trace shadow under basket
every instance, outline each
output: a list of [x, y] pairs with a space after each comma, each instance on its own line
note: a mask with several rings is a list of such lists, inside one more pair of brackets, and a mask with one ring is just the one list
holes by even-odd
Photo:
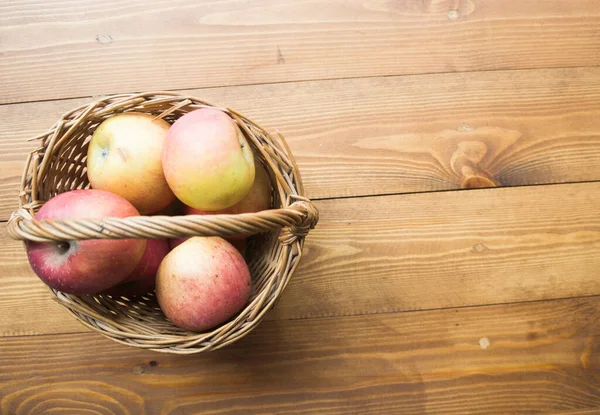
[[180, 329], [168, 321], [158, 306], [154, 293], [130, 298], [98, 294], [77, 296], [50, 289], [55, 300], [85, 326], [117, 342], [130, 346], [162, 352], [188, 354], [210, 351], [223, 347], [239, 339], [254, 329], [281, 295], [300, 260], [305, 236], [318, 222], [318, 211], [306, 197], [296, 163], [282, 135], [271, 135], [260, 126], [232, 109], [215, 107], [225, 112], [236, 122], [252, 147], [256, 157], [268, 173], [273, 187], [272, 209], [260, 212], [234, 215], [142, 216], [123, 218], [79, 219], [48, 221], [38, 221], [32, 218], [45, 201], [60, 193], [76, 189], [89, 188], [86, 169], [87, 148], [94, 130], [102, 121], [118, 113], [129, 112], [150, 113], [171, 123], [184, 114], [203, 107], [214, 107], [198, 98], [166, 92], [112, 95], [68, 111], [46, 132], [30, 139], [41, 143], [27, 158], [21, 184], [19, 207], [11, 216], [7, 227], [12, 238], [25, 241], [57, 241], [95, 239], [154, 238], [173, 238], [189, 236], [228, 236], [242, 233], [251, 234], [246, 255], [252, 278], [252, 295], [246, 306], [230, 320], [208, 332], [198, 333]]

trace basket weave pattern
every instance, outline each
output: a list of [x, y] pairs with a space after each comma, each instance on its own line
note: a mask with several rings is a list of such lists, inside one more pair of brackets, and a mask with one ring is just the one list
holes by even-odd
[[250, 238], [248, 246], [248, 263], [252, 277], [253, 292], [247, 306], [231, 320], [205, 333], [188, 332], [171, 324], [159, 308], [154, 293], [130, 298], [105, 295], [89, 295], [77, 296], [50, 289], [56, 301], [84, 325], [115, 341], [128, 345], [163, 352], [189, 354], [218, 349], [239, 339], [256, 327], [284, 290], [300, 259], [305, 237], [318, 221], [318, 211], [306, 197], [296, 163], [283, 137], [279, 134], [272, 136], [258, 124], [229, 108], [219, 108], [231, 116], [245, 135], [257, 158], [269, 174], [273, 188], [273, 210], [235, 215], [142, 216], [125, 218], [82, 219], [37, 221], [33, 217], [45, 201], [62, 192], [89, 187], [86, 169], [87, 149], [94, 129], [107, 118], [121, 112], [139, 112], [150, 113], [171, 123], [184, 114], [199, 108], [215, 106], [196, 98], [167, 92], [112, 95], [74, 109], [65, 114], [46, 132], [31, 139], [39, 141], [40, 145], [28, 155], [23, 173], [18, 208], [12, 215], [8, 225], [9, 234], [16, 239], [27, 241], [142, 238], [173, 238], [191, 236], [228, 236], [243, 233], [256, 235]]

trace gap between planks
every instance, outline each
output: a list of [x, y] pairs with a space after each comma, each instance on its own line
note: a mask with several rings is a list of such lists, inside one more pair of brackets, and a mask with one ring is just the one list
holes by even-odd
[[[595, 299], [600, 298], [600, 295], [589, 295], [573, 296], [534, 300], [492, 303], [475, 305], [469, 305], [450, 307], [428, 308], [412, 310], [404, 310], [371, 312], [365, 312], [353, 314], [347, 314], [331, 316], [288, 317], [275, 320], [264, 320], [261, 324], [267, 324], [285, 321], [306, 321], [331, 320], [336, 320], [358, 318], [368, 316], [380, 316], [400, 314], [404, 315], [410, 313], [414, 314], [441, 311], [462, 310], [471, 310], [484, 309], [492, 307], [524, 305], [542, 303], [550, 304], [551, 303], [571, 300], [586, 299]], [[54, 333], [20, 334], [14, 335], [0, 335], [0, 339], [6, 339], [38, 337], [52, 337], [74, 335], [85, 333], [96, 333], [88, 329], [81, 331], [69, 331]]]
[[[516, 72], [530, 72], [542, 70], [595, 69], [599, 69], [600, 65], [576, 65], [572, 66], [523, 68], [484, 69], [476, 70], [454, 71], [428, 72], [397, 74], [387, 74], [367, 76], [358, 76], [311, 78], [296, 80], [286, 80], [270, 82], [242, 83], [237, 83], [206, 86], [199, 86], [180, 88], [162, 88], [160, 91], [176, 93], [180, 92], [183, 93], [190, 91], [242, 87], [271, 86], [275, 85], [294, 84], [317, 82], [370, 79], [400, 78], [456, 74], [467, 75], [481, 73]], [[116, 91], [93, 95], [82, 95], [54, 98], [27, 100], [8, 102], [0, 102], [0, 107], [5, 106], [46, 102], [55, 102], [79, 99], [93, 99], [114, 94], [121, 94], [125, 93], [136, 94], [144, 91], [138, 91], [124, 92]]]
[[[578, 184], [593, 183], [599, 183], [600, 180], [586, 180], [582, 181], [563, 182], [551, 183], [527, 184], [522, 185], [506, 186], [495, 188], [459, 189], [438, 189], [408, 192], [399, 192], [375, 194], [355, 195], [331, 197], [319, 197], [311, 198], [312, 201], [328, 201], [354, 199], [402, 196], [425, 194], [430, 194], [458, 192], [474, 192], [484, 190], [499, 190], [508, 187], [517, 189], [518, 188], [529, 188], [551, 186], [562, 186]], [[4, 223], [8, 222], [8, 219], [0, 219], [0, 223]]]

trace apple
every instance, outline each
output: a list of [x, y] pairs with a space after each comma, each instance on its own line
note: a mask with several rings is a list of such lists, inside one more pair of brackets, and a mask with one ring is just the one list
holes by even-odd
[[[233, 245], [240, 253], [245, 258], [246, 248], [247, 246], [246, 239], [237, 239], [228, 237], [224, 239]], [[172, 250], [186, 241], [191, 238], [187, 237], [179, 238], [170, 239], [168, 243], [171, 250]]]
[[229, 242], [219, 237], [192, 237], [171, 251], [164, 259], [159, 268], [156, 281], [156, 294], [159, 305], [169, 320], [179, 327], [193, 331], [205, 331], [227, 321], [243, 308], [251, 295], [251, 282], [249, 270], [242, 256]]
[[[184, 212], [186, 215], [195, 214], [203, 215], [222, 214], [236, 214], [257, 212], [271, 208], [271, 196], [272, 190], [269, 176], [263, 167], [257, 162], [255, 162], [255, 179], [252, 187], [248, 194], [238, 203], [228, 208], [217, 211], [207, 211], [198, 209], [188, 206], [184, 206]], [[226, 239], [231, 240], [239, 240], [247, 238], [249, 235], [242, 234], [230, 236]]]
[[255, 170], [253, 153], [245, 137], [232, 118], [222, 111], [214, 108], [202, 108], [188, 113], [179, 118], [169, 129], [162, 153], [162, 162], [165, 178], [177, 198], [187, 205], [201, 210], [219, 210], [227, 208], [241, 201], [249, 192], [254, 182]]
[[135, 269], [121, 282], [117, 285], [105, 291], [104, 293], [115, 296], [132, 296], [145, 294], [153, 290], [155, 285], [156, 275], [161, 262], [170, 250], [168, 241], [165, 239], [147, 239], [146, 248], [142, 257]]
[[[99, 239], [93, 240], [50, 242], [26, 242], [26, 249], [29, 262], [34, 272], [49, 286], [63, 292], [74, 294], [96, 294], [123, 281], [136, 267], [143, 255], [146, 247], [146, 241], [141, 239], [128, 239], [120, 240]], [[137, 209], [125, 199], [112, 193], [100, 190], [85, 189], [69, 191], [58, 195], [46, 202], [35, 215], [35, 220], [54, 219], [91, 219], [109, 217], [126, 217], [139, 215]]]
[[162, 210], [174, 201], [175, 196], [169, 187], [164, 176], [161, 159], [163, 147], [170, 125], [162, 119], [155, 119], [151, 114], [133, 113], [123, 113], [108, 118], [97, 127], [90, 142], [87, 155], [87, 172], [92, 188], [113, 192], [129, 200], [143, 216]]

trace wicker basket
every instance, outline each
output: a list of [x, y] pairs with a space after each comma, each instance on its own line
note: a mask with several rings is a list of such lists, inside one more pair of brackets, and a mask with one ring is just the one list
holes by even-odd
[[197, 333], [183, 330], [170, 323], [159, 308], [153, 293], [131, 298], [96, 295], [75, 296], [51, 289], [53, 297], [78, 320], [91, 329], [122, 344], [162, 352], [189, 354], [218, 349], [239, 339], [254, 329], [283, 292], [300, 259], [305, 236], [318, 220], [318, 211], [305, 196], [299, 172], [289, 148], [281, 135], [272, 136], [260, 126], [234, 110], [220, 108], [232, 117], [244, 133], [259, 160], [269, 174], [273, 187], [273, 210], [237, 215], [143, 216], [124, 218], [107, 218], [92, 220], [36, 221], [33, 216], [43, 203], [61, 192], [89, 187], [85, 166], [87, 149], [93, 131], [103, 120], [117, 113], [132, 111], [150, 113], [171, 123], [186, 112], [213, 105], [193, 97], [166, 92], [149, 93], [112, 95], [74, 109], [63, 115], [47, 132], [31, 139], [40, 141], [40, 146], [29, 154], [22, 178], [19, 207], [12, 215], [8, 225], [9, 234], [15, 239], [35, 241], [140, 238], [172, 238], [188, 236], [228, 236], [241, 233], [252, 234], [248, 246], [248, 261], [252, 277], [253, 291], [247, 306], [230, 320], [209, 332]]

